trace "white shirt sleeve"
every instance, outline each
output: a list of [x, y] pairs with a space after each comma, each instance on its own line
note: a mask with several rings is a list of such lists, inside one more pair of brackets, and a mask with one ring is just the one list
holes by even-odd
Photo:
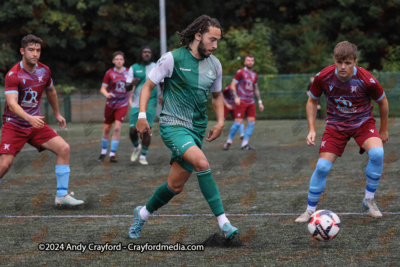
[[132, 82], [134, 78], [133, 70], [132, 67], [130, 67], [128, 73], [128, 77], [127, 75], [126, 82], [127, 84], [132, 83]]
[[212, 92], [220, 92], [222, 88], [222, 66], [223, 65], [219, 64], [218, 69], [217, 77], [213, 84], [211, 85], [210, 90]]
[[174, 67], [174, 61], [173, 56], [171, 52], [167, 52], [157, 61], [156, 65], [150, 72], [148, 76], [148, 77], [153, 83], [158, 84], [163, 81], [164, 78], [169, 78], [172, 76]]

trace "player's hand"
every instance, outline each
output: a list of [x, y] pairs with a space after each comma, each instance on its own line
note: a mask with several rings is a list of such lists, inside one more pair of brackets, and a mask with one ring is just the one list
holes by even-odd
[[145, 118], [141, 118], [139, 119], [138, 119], [136, 124], [136, 128], [140, 135], [140, 138], [143, 139], [143, 134], [144, 132], [148, 132], [149, 135], [152, 136], [151, 130], [149, 124]]
[[106, 98], [109, 99], [116, 97], [115, 96], [115, 95], [111, 93], [107, 93]]
[[57, 114], [59, 115], [56, 115], [56, 119], [58, 122], [59, 127], [63, 129], [64, 127], [65, 129], [66, 124], [66, 120], [64, 118], [61, 114]]
[[216, 124], [210, 131], [205, 139], [209, 142], [210, 142], [216, 139], [221, 135], [224, 125], [222, 124]]
[[232, 110], [233, 108], [233, 106], [229, 104], [226, 104], [226, 108], [229, 110]]
[[44, 116], [30, 116], [29, 120], [28, 121], [34, 128], [39, 129], [43, 128], [44, 124], [44, 120], [43, 122]]
[[259, 109], [262, 113], [264, 109], [264, 107], [262, 103], [261, 103], [259, 103]]
[[240, 106], [240, 98], [239, 97], [235, 97], [235, 104], [236, 106]]
[[315, 145], [316, 132], [315, 131], [311, 131], [311, 133], [310, 131], [306, 139], [307, 141], [307, 145]]
[[135, 85], [139, 82], [139, 78], [134, 78], [132, 81], [133, 84]]
[[389, 136], [387, 131], [386, 131], [379, 132], [380, 135], [383, 143], [385, 143], [389, 141]]

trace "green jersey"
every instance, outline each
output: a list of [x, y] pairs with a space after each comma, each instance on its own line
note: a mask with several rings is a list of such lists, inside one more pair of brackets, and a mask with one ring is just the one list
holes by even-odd
[[182, 47], [171, 52], [164, 54], [153, 69], [149, 75], [149, 79], [156, 84], [164, 80], [163, 105], [159, 123], [162, 125], [177, 125], [202, 131], [207, 127], [208, 119], [206, 113], [208, 91], [215, 92], [220, 92], [222, 85], [222, 67], [218, 59], [212, 55], [208, 58], [200, 59], [195, 58], [186, 47]]
[[[132, 108], [139, 108], [139, 101], [141, 90], [144, 84], [148, 78], [148, 75], [150, 72], [156, 65], [153, 61], [151, 63], [147, 65], [135, 64], [131, 66], [129, 70], [128, 75], [126, 82], [131, 83], [134, 78], [139, 78], [139, 82], [136, 84], [134, 93], [133, 95]], [[149, 103], [150, 104], [156, 104], [157, 100], [157, 87], [156, 87], [152, 90], [151, 95], [151, 97]]]

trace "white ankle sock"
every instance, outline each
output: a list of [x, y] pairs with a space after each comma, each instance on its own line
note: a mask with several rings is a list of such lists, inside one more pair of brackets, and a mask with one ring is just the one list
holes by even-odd
[[221, 229], [222, 229], [223, 225], [227, 222], [229, 222], [229, 221], [226, 216], [224, 212], [223, 214], [222, 214], [217, 217], [218, 221], [218, 223]]
[[146, 220], [148, 219], [151, 214], [146, 208], [146, 206], [142, 207], [139, 213], [141, 218], [141, 219]]
[[365, 193], [365, 199], [369, 199], [374, 198], [374, 193], [370, 192], [366, 190]]
[[316, 210], [316, 206], [314, 207], [308, 205], [307, 208], [307, 210], [312, 211], [314, 213]]

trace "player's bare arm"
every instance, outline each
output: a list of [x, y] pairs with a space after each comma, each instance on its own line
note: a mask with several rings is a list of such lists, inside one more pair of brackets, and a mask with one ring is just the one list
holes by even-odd
[[44, 116], [33, 116], [25, 112], [22, 107], [18, 104], [18, 93], [9, 93], [7, 94], [6, 95], [6, 100], [11, 111], [13, 112], [19, 117], [28, 122], [35, 128], [38, 129], [42, 128], [44, 126], [44, 122], [43, 120]]
[[232, 81], [231, 85], [231, 89], [234, 97], [235, 105], [240, 106], [240, 99], [237, 94], [237, 84], [239, 84], [235, 81]]
[[315, 145], [316, 132], [315, 131], [315, 123], [317, 111], [318, 99], [315, 99], [310, 96], [307, 103], [306, 107], [308, 124], [309, 128], [309, 132], [307, 137], [306, 140], [308, 145]]
[[108, 86], [104, 85], [102, 85], [100, 91], [101, 95], [102, 94], [108, 99], [115, 97], [115, 95], [111, 93], [107, 92], [107, 90]]
[[260, 94], [259, 88], [257, 84], [255, 86], [254, 84], [255, 91], [254, 91], [256, 96], [258, 100], [259, 108], [259, 109], [262, 113], [264, 109], [263, 103], [262, 105], [262, 100]]
[[380, 130], [379, 132], [383, 143], [385, 143], [389, 141], [388, 129], [387, 128], [388, 120], [389, 108], [388, 101], [386, 96], [385, 96], [379, 101], [377, 101], [377, 102], [379, 106], [380, 118]]
[[224, 107], [223, 102], [224, 100], [221, 92], [216, 92], [218, 93], [212, 93], [212, 104], [216, 115], [217, 123], [210, 131], [205, 139], [210, 142], [216, 139], [221, 135], [224, 125]]
[[162, 107], [163, 104], [163, 99], [164, 83], [162, 82], [158, 85], [160, 85], [161, 92], [157, 100]]
[[132, 84], [133, 85], [129, 94], [129, 101], [128, 99], [129, 106], [132, 106], [133, 102], [133, 97], [136, 87], [136, 86]]
[[45, 89], [46, 94], [48, 101], [50, 104], [52, 108], [55, 115], [56, 120], [58, 121], [58, 126], [59, 124], [60, 128], [64, 128], [66, 126], [66, 122], [64, 118], [60, 113], [59, 110], [57, 93], [55, 88], [53, 84], [51, 87]]
[[152, 89], [157, 85], [154, 83], [149, 79], [148, 79], [143, 86], [141, 92], [139, 102], [139, 117], [136, 126], [137, 131], [140, 133], [140, 138], [143, 138], [143, 133], [147, 131], [150, 136], [152, 136], [150, 127], [148, 122], [146, 118], [141, 118], [141, 114], [146, 114], [147, 107], [151, 94]]

